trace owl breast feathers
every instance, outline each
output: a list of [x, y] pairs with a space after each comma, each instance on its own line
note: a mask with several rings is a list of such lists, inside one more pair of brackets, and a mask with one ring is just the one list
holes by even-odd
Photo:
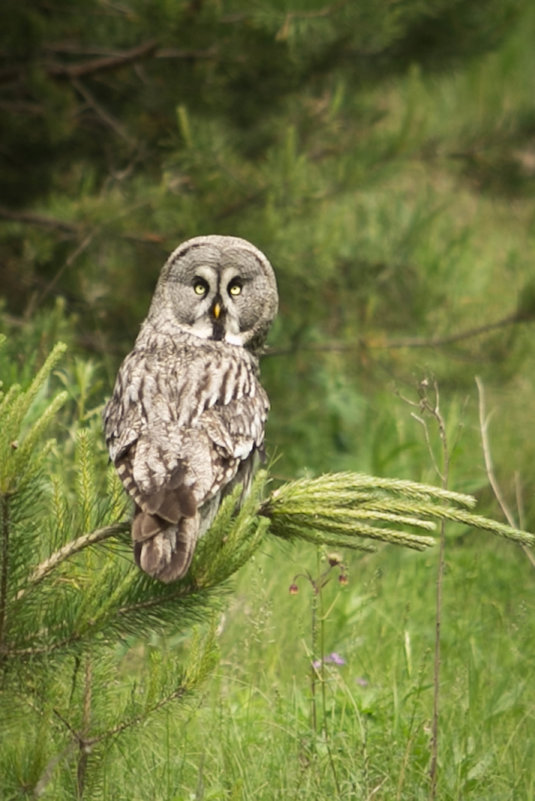
[[246, 241], [233, 237], [206, 236], [187, 241], [176, 249], [162, 270], [148, 314], [133, 349], [120, 367], [112, 396], [104, 412], [105, 433], [110, 455], [126, 490], [135, 503], [132, 533], [136, 563], [150, 575], [166, 583], [183, 577], [189, 569], [198, 538], [210, 527], [223, 497], [240, 482], [246, 492], [259, 456], [263, 454], [264, 428], [269, 408], [268, 398], [258, 380], [258, 355], [277, 308], [277, 290], [273, 270], [263, 254]]

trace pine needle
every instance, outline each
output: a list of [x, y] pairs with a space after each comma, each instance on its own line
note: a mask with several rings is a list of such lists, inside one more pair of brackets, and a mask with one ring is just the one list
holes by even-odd
[[405, 480], [382, 478], [347, 472], [329, 474], [313, 479], [303, 479], [287, 483], [273, 492], [260, 511], [271, 520], [271, 533], [282, 538], [300, 538], [332, 546], [370, 549], [370, 544], [361, 540], [371, 539], [421, 550], [434, 544], [433, 537], [413, 534], [403, 530], [405, 526], [419, 529], [434, 530], [436, 520], [448, 520], [493, 533], [526, 545], [535, 545], [535, 535], [468, 511], [477, 503], [473, 497], [432, 486]]

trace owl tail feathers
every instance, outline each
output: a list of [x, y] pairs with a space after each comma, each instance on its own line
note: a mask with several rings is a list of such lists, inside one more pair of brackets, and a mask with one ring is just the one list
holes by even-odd
[[180, 579], [186, 574], [190, 566], [198, 537], [198, 516], [181, 519], [178, 523], [170, 524], [155, 515], [139, 510], [136, 514], [132, 527], [132, 536], [134, 543], [134, 555], [137, 565], [144, 571], [154, 578], [166, 583]]
[[150, 494], [134, 496], [136, 501], [136, 509], [132, 525], [132, 533], [135, 560], [139, 567], [151, 576], [166, 583], [180, 579], [186, 574], [190, 566], [199, 534], [199, 517], [196, 500], [192, 489], [184, 483], [184, 469], [179, 464], [166, 483], [158, 490]]

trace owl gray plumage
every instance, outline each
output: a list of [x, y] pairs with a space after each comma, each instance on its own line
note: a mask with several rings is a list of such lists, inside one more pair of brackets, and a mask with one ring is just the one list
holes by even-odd
[[240, 482], [247, 491], [259, 455], [263, 454], [264, 428], [269, 408], [268, 398], [258, 379], [258, 357], [279, 304], [274, 273], [266, 257], [249, 242], [235, 237], [203, 236], [185, 242], [171, 254], [161, 273], [148, 314], [132, 350], [119, 369], [113, 394], [104, 411], [105, 434], [110, 455], [125, 488], [135, 503], [132, 533], [136, 563], [148, 574], [166, 583], [183, 577], [188, 571], [198, 538], [210, 527], [223, 497]]

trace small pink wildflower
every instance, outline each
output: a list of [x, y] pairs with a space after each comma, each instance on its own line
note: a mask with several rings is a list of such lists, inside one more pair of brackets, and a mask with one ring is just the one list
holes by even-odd
[[[336, 652], [331, 652], [330, 654], [324, 657], [323, 662], [325, 664], [334, 664], [340, 666], [346, 665], [346, 660], [342, 656]], [[315, 660], [312, 664], [313, 668], [317, 670], [321, 668], [322, 660]]]

